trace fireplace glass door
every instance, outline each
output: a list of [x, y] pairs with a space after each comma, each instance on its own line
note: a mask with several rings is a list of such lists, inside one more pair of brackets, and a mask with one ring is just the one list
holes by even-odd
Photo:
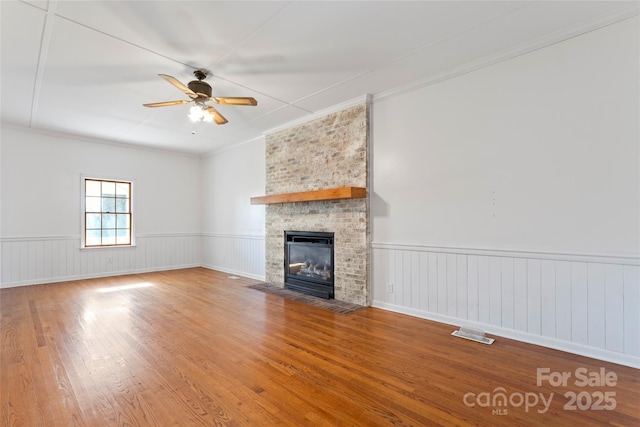
[[328, 298], [333, 298], [334, 276], [334, 266], [333, 233], [313, 232], [303, 232], [285, 231], [285, 287], [298, 291]]
[[332, 282], [332, 248], [325, 245], [317, 244], [298, 243], [300, 244], [289, 244], [289, 255], [288, 274], [294, 276], [308, 280], [318, 281], [322, 283], [328, 283]]

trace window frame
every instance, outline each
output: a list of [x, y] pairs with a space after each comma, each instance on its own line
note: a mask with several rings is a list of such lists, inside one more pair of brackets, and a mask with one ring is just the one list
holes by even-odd
[[[96, 175], [86, 175], [82, 174], [80, 182], [81, 190], [81, 210], [80, 214], [81, 218], [81, 249], [87, 249], [91, 250], [95, 249], [114, 248], [128, 248], [136, 246], [135, 237], [135, 180], [116, 177], [107, 177]], [[86, 207], [86, 184], [87, 180], [106, 182], [125, 183], [129, 184], [129, 199], [130, 231], [130, 243], [126, 244], [115, 244], [103, 245], [105, 244], [87, 246], [86, 237], [86, 218], [87, 214]]]

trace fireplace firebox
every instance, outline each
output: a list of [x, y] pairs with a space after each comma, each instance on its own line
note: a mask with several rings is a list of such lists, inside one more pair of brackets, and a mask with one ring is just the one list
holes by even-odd
[[328, 299], [334, 298], [334, 233], [326, 232], [285, 231], [285, 245], [284, 264], [285, 288], [303, 293]]

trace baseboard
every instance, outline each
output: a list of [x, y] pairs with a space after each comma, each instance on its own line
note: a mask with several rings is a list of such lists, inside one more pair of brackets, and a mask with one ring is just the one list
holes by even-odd
[[212, 265], [189, 264], [175, 266], [151, 268], [149, 269], [142, 269], [118, 271], [104, 272], [92, 274], [69, 276], [61, 276], [53, 278], [46, 278], [32, 279], [20, 281], [1, 283], [0, 289], [4, 289], [16, 287], [55, 283], [66, 282], [70, 281], [119, 276], [154, 272], [183, 269], [190, 268], [201, 267], [230, 274], [249, 278], [257, 280], [264, 281], [266, 277], [245, 272]]
[[371, 307], [379, 308], [385, 310], [446, 324], [452, 325], [452, 329], [465, 326], [483, 330], [487, 333], [498, 336], [544, 347], [625, 366], [640, 369], [640, 357], [615, 352], [549, 338], [477, 322], [468, 321], [453, 317], [423, 311], [400, 306], [379, 301], [372, 301]]
[[206, 264], [200, 266], [202, 267], [221, 272], [253, 279], [263, 281], [265, 281], [265, 276], [258, 275], [241, 271], [230, 269], [224, 267]]
[[183, 265], [145, 269], [128, 270], [104, 272], [92, 274], [68, 276], [61, 276], [53, 278], [44, 278], [2, 283], [0, 289], [4, 289], [16, 287], [65, 282], [78, 280], [82, 280], [99, 278], [119, 276], [146, 273], [182, 269], [200, 267], [200, 264], [187, 264]]

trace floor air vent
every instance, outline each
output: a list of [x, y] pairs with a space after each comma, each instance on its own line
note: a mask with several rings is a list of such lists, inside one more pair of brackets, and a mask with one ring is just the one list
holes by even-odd
[[478, 342], [489, 345], [493, 343], [495, 339], [487, 338], [482, 330], [480, 330], [471, 328], [461, 327], [458, 331], [453, 331], [451, 335], [462, 338]]

